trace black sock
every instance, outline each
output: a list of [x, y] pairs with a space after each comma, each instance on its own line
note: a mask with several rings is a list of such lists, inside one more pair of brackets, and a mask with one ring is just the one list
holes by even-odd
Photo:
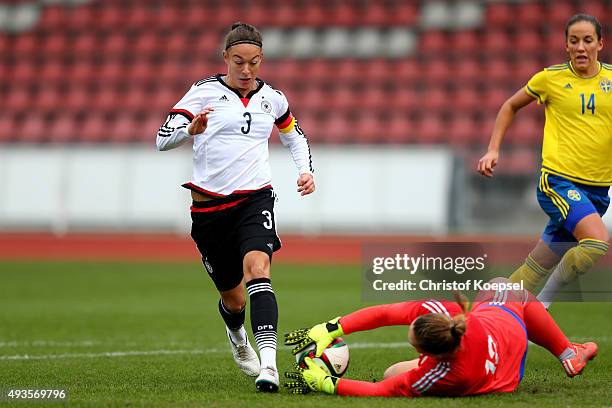
[[220, 299], [218, 305], [219, 311], [227, 327], [232, 330], [236, 330], [240, 328], [244, 324], [245, 318], [245, 308], [243, 307], [241, 311], [237, 313], [233, 313], [229, 311], [223, 303], [222, 299]]
[[262, 366], [271, 365], [275, 366], [276, 341], [276, 337], [278, 317], [278, 309], [276, 299], [270, 283], [270, 279], [264, 278], [257, 278], [246, 283], [246, 287], [250, 298], [250, 313], [252, 329], [260, 354]]

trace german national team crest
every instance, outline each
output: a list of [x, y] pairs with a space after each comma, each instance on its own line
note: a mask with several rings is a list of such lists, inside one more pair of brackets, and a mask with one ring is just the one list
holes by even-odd
[[270, 102], [263, 100], [261, 104], [261, 106], [262, 110], [266, 113], [270, 113], [272, 109]]
[[581, 197], [580, 193], [578, 191], [571, 189], [573, 190], [569, 190], [567, 193], [568, 198], [574, 201], [580, 201]]
[[600, 87], [603, 92], [607, 94], [608, 92], [609, 94], [612, 88], [612, 81], [605, 77], [603, 77], [600, 81]]

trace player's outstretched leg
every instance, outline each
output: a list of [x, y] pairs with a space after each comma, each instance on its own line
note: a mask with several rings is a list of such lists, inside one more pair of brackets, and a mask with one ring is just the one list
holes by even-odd
[[559, 359], [567, 375], [571, 377], [581, 374], [588, 361], [592, 359], [597, 355], [598, 349], [597, 345], [591, 342], [583, 344], [571, 343], [542, 304], [529, 292], [528, 297], [523, 310], [523, 314], [525, 325], [527, 329], [529, 340], [545, 348]]
[[258, 278], [249, 281], [246, 285], [250, 300], [250, 309], [252, 329], [259, 351], [261, 360], [261, 371], [256, 381], [256, 386], [258, 390], [266, 392], [275, 392], [278, 390], [279, 380], [276, 364], [276, 352], [277, 332], [278, 310], [276, 299], [269, 278]]
[[255, 351], [249, 343], [247, 334], [244, 328], [245, 312], [244, 305], [238, 313], [232, 313], [224, 304], [221, 298], [218, 305], [220, 313], [226, 324], [226, 330], [234, 360], [239, 368], [248, 376], [258, 376], [260, 373], [260, 365], [258, 357]]

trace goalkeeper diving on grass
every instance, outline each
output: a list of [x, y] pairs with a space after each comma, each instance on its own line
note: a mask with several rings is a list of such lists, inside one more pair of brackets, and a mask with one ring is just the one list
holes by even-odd
[[[569, 378], [581, 374], [588, 361], [597, 356], [598, 346], [591, 342], [583, 344], [571, 343], [539, 301], [529, 291], [480, 291], [468, 313], [468, 301], [459, 295], [456, 302], [432, 300], [414, 301], [368, 307], [310, 328], [292, 331], [285, 335], [285, 344], [293, 346], [293, 355], [312, 344], [316, 344], [316, 356], [320, 356], [333, 339], [353, 333], [385, 326], [402, 325], [409, 326], [408, 341], [421, 355], [417, 359], [399, 362], [386, 369], [383, 380], [375, 383], [334, 377], [328, 374], [308, 357], [304, 359], [306, 366], [295, 365], [295, 371], [286, 373], [287, 381], [284, 386], [297, 395], [313, 391], [348, 396], [418, 397], [423, 396], [462, 396], [515, 391], [523, 376], [528, 344], [528, 340], [545, 348], [557, 357]], [[495, 282], [509, 282], [503, 278], [496, 278]]]

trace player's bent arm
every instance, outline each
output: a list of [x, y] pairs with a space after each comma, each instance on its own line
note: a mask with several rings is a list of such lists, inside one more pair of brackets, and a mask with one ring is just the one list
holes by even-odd
[[500, 147], [504, 136], [507, 130], [513, 121], [516, 114], [522, 108], [536, 100], [533, 96], [529, 95], [524, 89], [521, 89], [503, 103], [497, 115], [494, 125], [490, 142], [488, 148], [489, 151], [494, 151], [499, 152]]
[[359, 331], [371, 330], [379, 327], [401, 325], [410, 325], [419, 316], [433, 311], [438, 312], [447, 313], [451, 316], [462, 312], [460, 308], [456, 303], [452, 302], [429, 300], [422, 301], [412, 301], [374, 306], [361, 309], [340, 318], [339, 322], [343, 330], [344, 334], [348, 334]]
[[188, 132], [188, 127], [190, 122], [187, 118], [180, 114], [174, 113], [170, 113], [163, 125], [159, 128], [156, 139], [157, 150], [164, 151], [176, 148], [184, 143], [192, 137]]
[[280, 139], [283, 145], [289, 148], [294, 162], [298, 170], [299, 174], [312, 174], [314, 171], [312, 165], [312, 161], [310, 149], [306, 136], [297, 123], [294, 118], [291, 124], [285, 128], [279, 128], [280, 134], [279, 133]]

